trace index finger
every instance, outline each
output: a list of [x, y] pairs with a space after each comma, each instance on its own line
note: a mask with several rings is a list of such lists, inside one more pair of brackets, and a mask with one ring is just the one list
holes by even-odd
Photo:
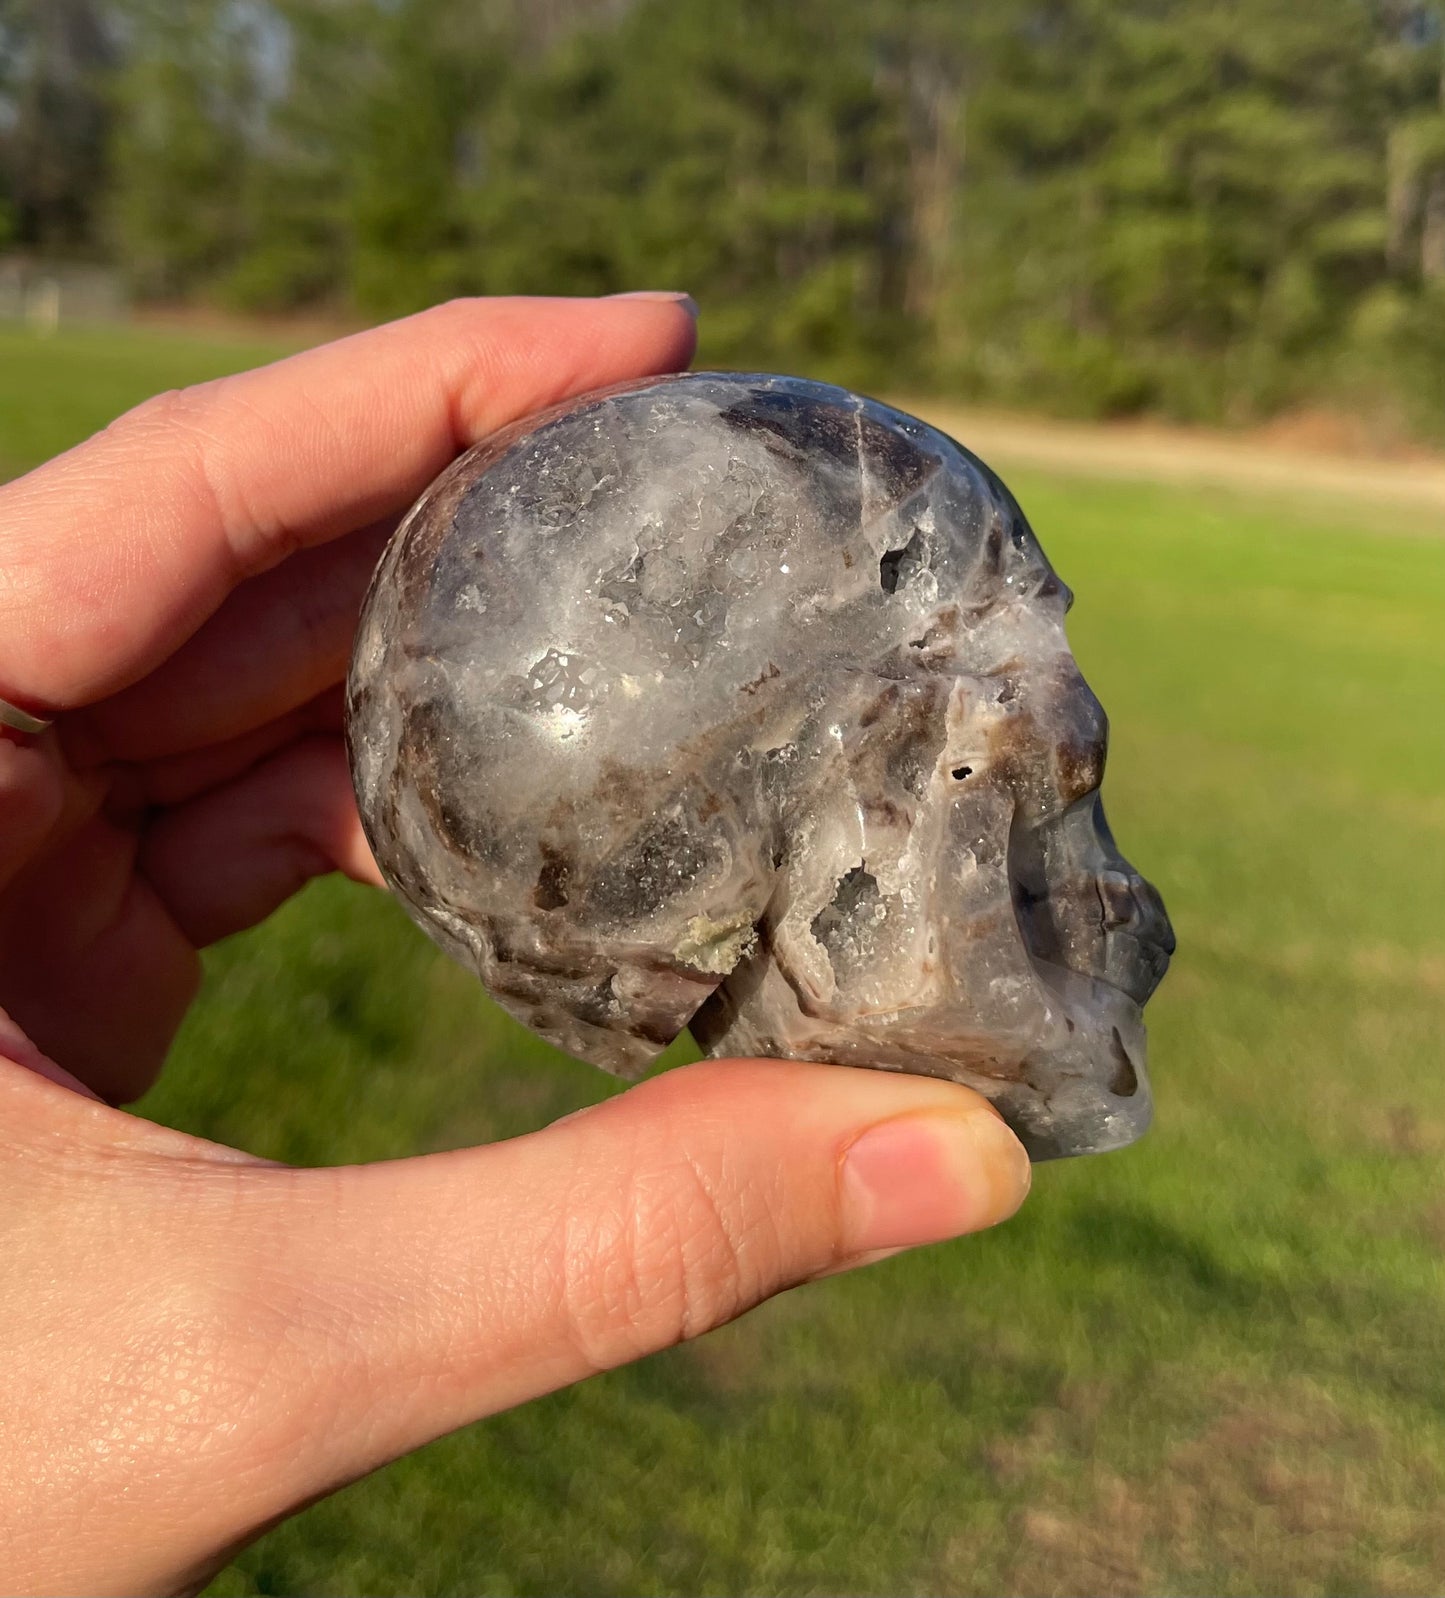
[[511, 299], [457, 301], [251, 371], [148, 400], [99, 435], [0, 491], [0, 696], [42, 713], [93, 702], [151, 671], [205, 620], [238, 582], [312, 546], [405, 507], [453, 456], [499, 427], [560, 399], [627, 378], [680, 369], [692, 358], [693, 320], [680, 296], [599, 300]]

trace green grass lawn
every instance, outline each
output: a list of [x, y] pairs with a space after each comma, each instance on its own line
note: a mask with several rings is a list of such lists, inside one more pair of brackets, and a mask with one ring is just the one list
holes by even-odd
[[[1155, 486], [1063, 481], [1020, 469], [1008, 476], [1077, 599], [1070, 635], [1116, 729], [1106, 796], [1123, 847], [1164, 892], [1180, 938], [1179, 958], [1151, 1011], [1158, 1126], [1134, 1151], [1040, 1168], [1026, 1211], [999, 1232], [906, 1257], [784, 1297], [727, 1331], [461, 1433], [314, 1508], [242, 1555], [212, 1593], [1438, 1593], [1445, 1585], [1445, 544], [1410, 515]], [[276, 1158], [310, 1162], [390, 1156], [515, 1133], [612, 1090], [606, 1079], [530, 1040], [380, 898], [327, 882], [209, 958], [210, 982], [145, 1113]], [[253, 348], [113, 333], [35, 340], [0, 332], [0, 455], [16, 467], [69, 442], [142, 393], [258, 357]]]
[[166, 389], [274, 359], [288, 350], [275, 341], [201, 340], [182, 333], [100, 327], [74, 330], [52, 338], [0, 321], [0, 477], [12, 475], [73, 444], [140, 401]]

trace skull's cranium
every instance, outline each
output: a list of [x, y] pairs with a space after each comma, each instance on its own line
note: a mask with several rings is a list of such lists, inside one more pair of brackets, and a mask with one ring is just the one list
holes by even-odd
[[1174, 941], [1158, 895], [1117, 853], [1099, 803], [1107, 721], [1069, 653], [1062, 620], [1070, 601], [1010, 494], [976, 458], [921, 422], [842, 390], [791, 378], [699, 373], [610, 389], [516, 426], [464, 455], [424, 496], [388, 548], [362, 616], [349, 687], [349, 733], [360, 810], [379, 863], [414, 917], [515, 1015], [563, 1049], [626, 1076], [638, 1076], [687, 1025], [709, 1053], [802, 1057], [948, 1076], [984, 1091], [1039, 1157], [1116, 1148], [1141, 1134], [1150, 1119], [1141, 1007], [1164, 973]]

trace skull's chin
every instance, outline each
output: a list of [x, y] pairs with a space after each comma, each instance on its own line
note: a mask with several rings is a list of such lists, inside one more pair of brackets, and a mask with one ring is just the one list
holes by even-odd
[[1018, 1094], [1004, 1090], [1024, 1141], [1035, 1160], [1122, 1148], [1144, 1134], [1152, 1118], [1152, 1098], [1147, 1071], [1146, 1039], [1141, 1005], [1127, 992], [1101, 977], [1035, 958], [1033, 967], [1050, 1000], [1045, 1044], [1023, 1061]]
[[859, 1009], [835, 1002], [816, 1004], [764, 937], [694, 1016], [691, 1025], [696, 1040], [712, 1055], [778, 1055], [926, 1074], [954, 1080], [984, 1093], [1000, 1108], [1036, 1160], [1118, 1149], [1142, 1136], [1152, 1118], [1141, 1007], [1130, 995], [1103, 979], [1027, 955], [1030, 976], [1013, 985], [1012, 1017], [983, 1025], [960, 994], [949, 994], [932, 1003], [909, 1002]]

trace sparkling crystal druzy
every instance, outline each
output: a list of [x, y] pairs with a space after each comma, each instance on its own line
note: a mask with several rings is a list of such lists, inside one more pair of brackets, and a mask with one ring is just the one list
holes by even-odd
[[1063, 625], [1070, 600], [1008, 490], [977, 458], [922, 422], [839, 389], [787, 377], [707, 373], [656, 379], [591, 395], [513, 427], [464, 454], [425, 494], [388, 547], [363, 612], [349, 683], [349, 738], [360, 810], [379, 864], [414, 918], [515, 1016], [561, 1048], [625, 1076], [637, 1076], [687, 1026], [710, 1054], [798, 1057], [948, 1076], [985, 1092], [1038, 1157], [1105, 1150], [1138, 1137], [1150, 1119], [1141, 1007], [1164, 973], [1174, 941], [1158, 895], [1118, 854], [1099, 804], [1107, 719], [1070, 656]]

